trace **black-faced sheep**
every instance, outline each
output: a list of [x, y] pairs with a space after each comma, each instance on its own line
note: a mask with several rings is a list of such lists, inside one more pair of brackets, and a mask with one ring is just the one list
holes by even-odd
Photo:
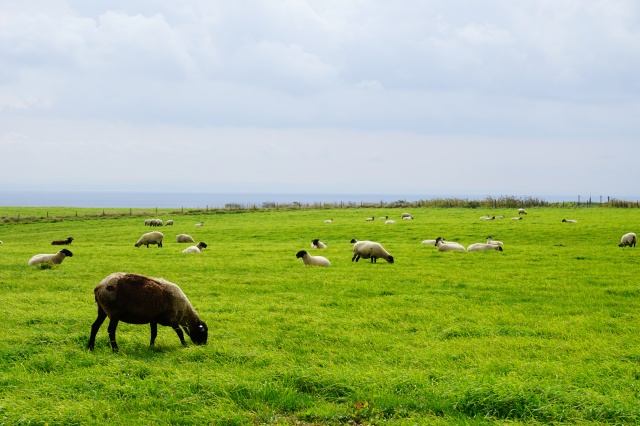
[[365, 221], [373, 221], [376, 219], [373, 217], [368, 217], [370, 218], [366, 218]]
[[525, 209], [523, 208], [519, 208], [518, 211], [519, 216], [521, 214], [522, 214], [526, 215], [527, 213]]
[[66, 238], [68, 239], [62, 240], [55, 240], [51, 242], [51, 245], [69, 245], [74, 239], [71, 237]]
[[332, 217], [331, 219], [328, 219], [324, 220], [324, 223], [332, 223], [333, 221]]
[[625, 247], [627, 246], [632, 247], [636, 247], [637, 237], [635, 233], [631, 232], [626, 234], [622, 236], [621, 241], [619, 245], [619, 247]]
[[442, 252], [453, 251], [466, 251], [466, 249], [461, 244], [454, 242], [444, 242], [444, 240], [440, 237], [439, 236], [436, 240], [435, 246], [439, 247], [438, 248], [438, 251]]
[[491, 236], [488, 236], [486, 242], [488, 244], [503, 246], [503, 243], [501, 241], [493, 240]]
[[564, 223], [577, 223], [577, 220], [573, 220], [569, 219], [570, 220], [564, 219], [561, 221]]
[[193, 253], [200, 254], [202, 249], [207, 247], [207, 244], [203, 242], [199, 242], [197, 245], [188, 247], [181, 252], [184, 253]]
[[302, 258], [302, 260], [305, 265], [318, 266], [330, 266], [330, 262], [327, 258], [320, 256], [313, 256], [308, 254], [304, 249], [296, 253], [296, 258]]
[[116, 342], [116, 329], [119, 321], [134, 324], [150, 324], [151, 336], [150, 343], [153, 347], [157, 334], [157, 325], [168, 326], [174, 329], [182, 344], [186, 345], [183, 330], [196, 345], [206, 344], [208, 333], [207, 325], [201, 320], [185, 295], [178, 286], [161, 278], [153, 278], [141, 275], [119, 272], [111, 274], [101, 281], [94, 289], [95, 298], [97, 305], [97, 318], [92, 325], [88, 347], [89, 351], [94, 349], [96, 335], [104, 320], [109, 317], [108, 333], [113, 352], [118, 352], [119, 348]]
[[467, 249], [468, 252], [483, 251], [490, 250], [494, 250], [503, 251], [503, 250], [502, 246], [498, 245], [483, 243], [474, 243], [476, 244], [471, 244]]
[[402, 212], [401, 218], [402, 216], [402, 219], [408, 218], [413, 219], [413, 216], [409, 213], [405, 213], [407, 212], [403, 213]]
[[379, 243], [370, 241], [356, 241], [353, 247], [353, 252], [352, 263], [354, 260], [358, 262], [360, 258], [367, 259], [371, 259], [371, 263], [377, 263], [377, 259], [380, 258], [384, 259], [390, 263], [394, 263], [394, 259]]
[[396, 224], [396, 221], [394, 220], [386, 220], [385, 223], [385, 225], [391, 225]]
[[201, 222], [194, 225], [196, 227], [200, 227], [204, 226], [204, 222]]
[[39, 254], [34, 256], [28, 261], [28, 265], [49, 264], [59, 264], [67, 257], [71, 257], [73, 256], [72, 252], [67, 249], [61, 249], [58, 253], [54, 254]]
[[195, 240], [190, 235], [184, 234], [179, 234], [177, 235], [176, 236], [176, 242], [180, 243], [184, 243], [195, 242]]
[[153, 231], [142, 235], [135, 245], [135, 247], [139, 247], [144, 244], [148, 248], [150, 244], [156, 244], [160, 247], [162, 247], [163, 234], [157, 231]]
[[325, 249], [327, 247], [326, 244], [320, 241], [318, 240], [320, 239], [316, 239], [312, 240], [311, 248], [321, 249]]

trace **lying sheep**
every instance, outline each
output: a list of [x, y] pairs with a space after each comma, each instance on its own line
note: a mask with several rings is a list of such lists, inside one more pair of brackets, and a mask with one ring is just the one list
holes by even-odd
[[[424, 240], [420, 243], [422, 244], [427, 245], [436, 245], [437, 239], [429, 239], [428, 240]], [[446, 239], [441, 239], [442, 243], [445, 244], [458, 244], [457, 242], [449, 241], [444, 240]]]
[[165, 222], [165, 226], [172, 226], [174, 223], [174, 221], [172, 220], [168, 220]]
[[302, 258], [302, 260], [305, 265], [318, 266], [330, 266], [330, 262], [327, 258], [320, 256], [313, 256], [308, 254], [304, 249], [296, 253], [296, 258]]
[[377, 259], [380, 258], [384, 259], [390, 263], [394, 263], [394, 259], [379, 243], [370, 241], [356, 241], [353, 248], [353, 252], [352, 263], [354, 260], [358, 262], [360, 258], [367, 259], [371, 258], [371, 263], [377, 263]]
[[494, 250], [503, 251], [503, 249], [501, 245], [497, 245], [484, 243], [474, 243], [476, 244], [472, 244], [467, 248], [467, 252], [483, 251], [490, 250]]
[[194, 225], [196, 227], [200, 227], [204, 226], [204, 222], [201, 222]]
[[385, 225], [389, 225], [396, 224], [396, 221], [394, 220], [386, 220], [385, 223]]
[[488, 244], [496, 245], [501, 246], [503, 246], [503, 243], [500, 241], [493, 240], [491, 236], [488, 236], [486, 242]]
[[320, 241], [318, 240], [320, 239], [316, 239], [312, 240], [311, 248], [321, 249], [325, 249], [327, 247], [326, 244]]
[[510, 220], [522, 220], [522, 217], [513, 217], [515, 218], [511, 218]]
[[104, 320], [109, 317], [108, 333], [113, 353], [119, 351], [116, 341], [116, 329], [119, 321], [134, 324], [150, 324], [151, 337], [149, 346], [153, 346], [157, 335], [157, 325], [168, 326], [172, 327], [180, 339], [182, 345], [186, 345], [183, 329], [196, 345], [206, 344], [208, 333], [207, 325], [201, 320], [185, 295], [177, 285], [161, 278], [153, 278], [136, 274], [119, 272], [111, 274], [101, 281], [94, 289], [95, 300], [98, 306], [97, 318], [92, 325], [88, 347], [89, 351], [94, 349], [96, 335]]
[[636, 247], [637, 237], [635, 233], [631, 232], [626, 234], [622, 236], [621, 241], [621, 242], [618, 247], [625, 247], [627, 246], [632, 247]]
[[494, 219], [503, 219], [506, 217], [503, 215], [497, 215], [499, 216], [494, 216]]
[[176, 242], [181, 243], [186, 243], [195, 242], [195, 240], [190, 235], [184, 234], [179, 234], [177, 235], [176, 236]]
[[466, 251], [465, 247], [458, 243], [453, 242], [445, 243], [444, 240], [440, 237], [439, 236], [436, 240], [435, 246], [439, 247], [438, 248], [438, 251], [442, 252], [455, 251]]
[[521, 214], [522, 214], [526, 215], [527, 213], [525, 209], [523, 208], [519, 208], [518, 211], [519, 216]]
[[379, 220], [386, 220], [388, 219], [388, 215], [386, 216], [380, 217]]
[[200, 254], [202, 249], [207, 247], [207, 244], [203, 242], [199, 242], [197, 245], [188, 247], [183, 250], [182, 253], [193, 253]]
[[415, 219], [411, 216], [407, 216], [409, 217], [402, 217], [402, 220], [411, 220]]
[[409, 218], [413, 219], [413, 216], [409, 213], [402, 213], [401, 217], [404, 219], [405, 218]]
[[51, 242], [51, 245], [69, 245], [74, 239], [71, 237], [66, 238], [68, 239], [62, 240], [55, 240]]
[[72, 252], [67, 249], [61, 249], [58, 253], [54, 254], [39, 254], [34, 256], [28, 261], [28, 265], [49, 264], [53, 265], [56, 264], [61, 264], [65, 257], [71, 257], [73, 256]]
[[328, 219], [324, 220], [324, 223], [332, 223], [333, 221], [333, 219]]
[[163, 234], [157, 231], [153, 231], [142, 235], [135, 245], [135, 247], [139, 247], [144, 244], [148, 248], [150, 244], [157, 244], [159, 248], [162, 247]]
[[482, 219], [486, 221], [491, 220], [495, 220], [495, 216], [490, 216], [492, 217], [486, 216], [488, 217], [485, 217]]
[[571, 220], [563, 219], [562, 222], [565, 223], [577, 223], [577, 220]]
[[375, 218], [373, 217], [369, 217], [371, 218], [366, 218], [365, 221], [374, 221]]

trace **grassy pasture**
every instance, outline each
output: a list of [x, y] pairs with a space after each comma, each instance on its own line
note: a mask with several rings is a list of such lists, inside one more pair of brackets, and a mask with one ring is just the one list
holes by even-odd
[[[175, 215], [163, 210], [159, 218], [176, 220], [174, 227], [152, 228], [165, 234], [164, 248], [133, 247], [139, 236], [148, 230], [141, 217], [103, 216], [74, 218], [74, 209], [55, 211], [66, 219], [0, 223], [0, 346], [0, 424], [196, 424], [531, 424], [640, 424], [640, 248], [617, 248], [622, 233], [640, 231], [640, 209], [531, 209], [522, 221], [509, 221], [515, 210], [413, 208], [414, 221], [400, 221], [400, 209], [360, 209], [253, 211]], [[160, 326], [155, 348], [148, 348], [149, 326], [119, 324], [117, 337], [121, 353], [111, 354], [105, 323], [98, 334], [95, 352], [85, 350], [96, 312], [92, 289], [103, 277], [118, 270], [163, 277], [181, 286], [210, 330], [208, 346], [181, 346], [173, 330]], [[442, 253], [420, 241], [439, 236], [464, 244], [482, 242], [489, 235], [505, 243], [504, 252]], [[396, 263], [352, 263], [350, 238], [379, 240], [396, 259]], [[53, 268], [27, 267], [31, 255], [58, 251], [49, 241], [73, 236], [72, 256]], [[174, 235], [185, 232], [210, 245], [201, 255], [183, 255]], [[301, 248], [331, 259], [331, 268], [306, 267], [294, 255]], [[36, 209], [0, 208], [0, 215], [42, 216]], [[366, 217], [388, 215], [398, 223], [364, 222]], [[319, 238], [329, 246], [321, 251], [309, 249], [312, 238]], [[507, 215], [503, 220], [479, 221], [484, 213]], [[579, 220], [577, 224], [560, 223], [563, 218]], [[192, 226], [204, 220], [202, 229]]]

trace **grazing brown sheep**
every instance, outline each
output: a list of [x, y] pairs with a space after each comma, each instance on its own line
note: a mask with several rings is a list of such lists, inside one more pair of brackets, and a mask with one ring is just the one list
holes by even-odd
[[66, 238], [68, 239], [62, 240], [55, 240], [51, 242], [51, 245], [69, 245], [74, 239], [71, 237]]

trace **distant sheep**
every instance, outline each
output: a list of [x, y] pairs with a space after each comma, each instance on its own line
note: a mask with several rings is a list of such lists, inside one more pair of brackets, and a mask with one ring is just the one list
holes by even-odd
[[174, 223], [174, 221], [172, 220], [168, 220], [165, 222], [165, 226], [172, 226]]
[[326, 244], [320, 241], [318, 240], [320, 239], [316, 239], [312, 240], [311, 248], [321, 249], [325, 249], [327, 247]]
[[66, 238], [68, 239], [62, 240], [55, 240], [51, 242], [51, 245], [69, 245], [74, 239], [71, 237]]
[[327, 258], [320, 256], [313, 256], [309, 254], [304, 249], [296, 253], [296, 258], [302, 258], [302, 260], [305, 265], [318, 266], [330, 266], [330, 262]]
[[500, 215], [498, 216], [494, 216], [495, 219], [504, 219], [505, 217], [504, 215]]
[[386, 216], [380, 217], [379, 220], [386, 220], [388, 219], [388, 215]]
[[494, 250], [503, 251], [503, 250], [502, 246], [498, 245], [482, 243], [474, 243], [476, 244], [472, 244], [467, 248], [467, 252], [483, 251], [490, 250]]
[[488, 244], [503, 246], [503, 243], [500, 241], [493, 240], [491, 236], [488, 236], [486, 242]]
[[163, 223], [161, 219], [148, 219], [144, 221], [146, 227], [147, 226], [155, 227], [159, 226], [163, 226]]
[[618, 247], [624, 247], [628, 246], [630, 247], [634, 247], [636, 246], [637, 238], [636, 234], [631, 232], [626, 234], [622, 236], [621, 241], [621, 242]]
[[366, 218], [365, 221], [374, 221], [375, 218], [373, 217], [369, 217], [371, 218]]
[[[428, 239], [422, 241], [421, 244], [426, 245], [436, 245], [437, 239]], [[449, 241], [444, 240], [446, 239], [441, 239], [442, 243], [445, 244], [458, 244], [457, 242]]]
[[135, 245], [135, 247], [139, 247], [145, 244], [148, 249], [149, 245], [157, 244], [159, 248], [162, 247], [163, 234], [157, 231], [153, 231], [142, 235]]
[[194, 225], [196, 227], [200, 227], [204, 226], [204, 222], [201, 222]]
[[466, 251], [465, 247], [458, 243], [445, 243], [444, 240], [440, 237], [439, 236], [436, 240], [435, 246], [439, 247], [438, 248], [438, 251], [442, 252], [455, 251]]
[[509, 220], [522, 220], [522, 217], [514, 217]]
[[523, 208], [519, 208], [518, 211], [519, 216], [521, 214], [522, 214], [526, 215], [527, 213], [525, 209]]
[[39, 254], [34, 256], [28, 261], [28, 265], [32, 266], [40, 264], [50, 264], [52, 265], [57, 264], [61, 264], [63, 260], [67, 257], [71, 257], [73, 256], [72, 252], [67, 249], [61, 249], [58, 253], [54, 254]]
[[577, 220], [571, 220], [563, 219], [562, 222], [565, 223], [577, 223]]
[[413, 216], [409, 213], [402, 213], [401, 217], [404, 219], [405, 218], [409, 218], [413, 219]]
[[332, 223], [333, 221], [333, 219], [328, 219], [324, 220], [324, 223]]
[[190, 235], [184, 234], [179, 234], [177, 235], [176, 236], [176, 242], [181, 243], [186, 243], [195, 242], [195, 240]]
[[408, 217], [402, 217], [402, 220], [411, 220], [415, 219], [411, 216], [406, 216]]
[[482, 219], [486, 221], [491, 220], [495, 220], [495, 216], [490, 216], [492, 217], [487, 216]]
[[370, 241], [356, 241], [353, 248], [353, 252], [352, 263], [354, 260], [358, 262], [360, 258], [367, 259], [371, 259], [371, 263], [377, 263], [377, 259], [380, 258], [384, 259], [390, 263], [394, 263], [394, 259], [379, 243]]
[[385, 225], [389, 225], [396, 224], [396, 221], [394, 220], [386, 220], [385, 223]]
[[96, 335], [104, 320], [109, 317], [108, 333], [113, 353], [120, 351], [116, 342], [116, 328], [120, 321], [132, 324], [150, 324], [151, 337], [149, 346], [153, 346], [157, 335], [157, 325], [168, 326], [174, 329], [182, 344], [186, 345], [183, 329], [196, 345], [206, 344], [208, 335], [207, 325], [201, 320], [184, 293], [177, 285], [161, 278], [153, 278], [141, 275], [119, 272], [111, 274], [101, 281], [94, 289], [95, 300], [98, 306], [97, 318], [92, 325], [88, 347], [89, 351], [94, 349]]
[[199, 242], [197, 245], [188, 247], [183, 250], [182, 253], [193, 253], [200, 254], [202, 249], [207, 247], [207, 244], [203, 242]]

